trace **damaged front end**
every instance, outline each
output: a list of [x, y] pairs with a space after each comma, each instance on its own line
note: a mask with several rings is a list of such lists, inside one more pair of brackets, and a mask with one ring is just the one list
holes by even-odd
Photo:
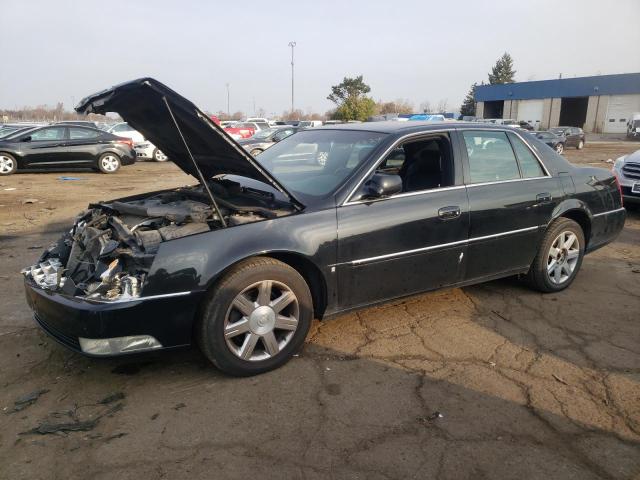
[[258, 206], [254, 208], [236, 205], [231, 201], [222, 201], [224, 205], [216, 209], [206, 203], [207, 196], [201, 187], [190, 187], [132, 199], [92, 204], [77, 220], [71, 230], [45, 251], [36, 264], [23, 270], [23, 274], [41, 288], [89, 300], [109, 302], [132, 300], [140, 296], [148, 273], [160, 246], [164, 242], [221, 228], [224, 224], [231, 226], [258, 221], [290, 212], [286, 210], [272, 210]]

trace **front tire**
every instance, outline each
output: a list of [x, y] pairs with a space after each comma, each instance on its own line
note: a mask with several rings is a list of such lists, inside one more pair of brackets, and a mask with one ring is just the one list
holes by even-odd
[[570, 219], [562, 217], [553, 222], [549, 227], [539, 247], [538, 252], [527, 275], [528, 283], [535, 289], [545, 293], [557, 292], [566, 288], [573, 282], [580, 268], [584, 255], [585, 241], [583, 231], [579, 224]]
[[559, 154], [562, 154], [564, 150], [564, 145], [561, 143], [557, 143], [555, 147], [555, 151]]
[[109, 174], [114, 173], [120, 169], [121, 163], [120, 157], [118, 155], [109, 152], [102, 155], [100, 157], [97, 164], [98, 168], [102, 173]]
[[266, 257], [255, 257], [239, 263], [214, 288], [205, 302], [196, 335], [196, 339], [204, 355], [222, 371], [233, 376], [248, 376], [263, 373], [284, 365], [302, 346], [310, 327], [313, 314], [312, 298], [307, 284], [302, 276], [293, 268], [277, 260]]
[[254, 157], [258, 155], [264, 151], [260, 149], [254, 149], [250, 151], [250, 155]]
[[15, 158], [11, 155], [7, 153], [0, 153], [0, 175], [4, 176], [5, 175], [11, 175], [17, 171], [17, 162]]

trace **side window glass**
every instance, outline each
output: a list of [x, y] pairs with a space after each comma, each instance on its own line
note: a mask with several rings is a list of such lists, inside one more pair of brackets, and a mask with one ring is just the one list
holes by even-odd
[[514, 154], [505, 132], [475, 131], [464, 131], [463, 136], [466, 145], [469, 162], [471, 183], [479, 183], [510, 180], [520, 178], [517, 162]]
[[392, 151], [382, 163], [378, 168], [377, 171], [387, 173], [398, 173], [402, 167], [404, 163], [405, 159], [405, 152], [403, 146], [399, 146]]
[[517, 156], [524, 179], [525, 178], [532, 178], [546, 176], [542, 168], [534, 154], [520, 138], [513, 134], [508, 134]]
[[31, 133], [31, 141], [51, 141], [62, 140], [64, 137], [64, 128], [56, 127], [58, 128], [47, 128]]
[[69, 139], [90, 139], [98, 137], [98, 132], [91, 130], [79, 128], [69, 128]]

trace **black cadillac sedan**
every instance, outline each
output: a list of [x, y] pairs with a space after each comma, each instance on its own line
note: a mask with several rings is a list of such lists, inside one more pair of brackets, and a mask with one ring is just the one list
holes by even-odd
[[[80, 112], [115, 112], [171, 157], [179, 167], [199, 181], [195, 185], [95, 203], [79, 216], [70, 231], [46, 250], [34, 265], [24, 270], [27, 299], [41, 327], [66, 346], [89, 355], [108, 356], [198, 344], [206, 356], [223, 371], [235, 375], [254, 375], [283, 365], [302, 346], [313, 318], [326, 318], [353, 309], [438, 288], [466, 285], [518, 274], [540, 292], [558, 292], [573, 283], [586, 254], [614, 240], [624, 226], [625, 214], [616, 178], [606, 169], [575, 167], [535, 138], [506, 127], [459, 123], [384, 122], [339, 125], [303, 131], [284, 139], [254, 159], [197, 107], [157, 81], [148, 78], [122, 84], [84, 99], [76, 109]], [[307, 162], [309, 148], [327, 158], [322, 164]]]
[[0, 139], [0, 175], [10, 175], [21, 169], [34, 168], [43, 169], [47, 168], [86, 167], [93, 168], [104, 173], [115, 173], [121, 166], [135, 163], [136, 155], [132, 141], [94, 128], [70, 124], [58, 124], [18, 131]]

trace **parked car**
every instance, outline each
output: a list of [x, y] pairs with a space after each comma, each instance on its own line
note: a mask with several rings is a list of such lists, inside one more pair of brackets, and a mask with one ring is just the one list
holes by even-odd
[[119, 137], [97, 129], [72, 125], [52, 125], [18, 132], [0, 140], [0, 175], [8, 175], [25, 168], [91, 167], [104, 173], [114, 173], [123, 165], [128, 165], [135, 162], [136, 155], [131, 139]]
[[305, 121], [301, 121], [298, 123], [298, 127], [307, 128], [315, 128], [323, 126], [323, 122], [319, 120], [307, 120]]
[[159, 149], [153, 144], [151, 142], [145, 141], [146, 142], [138, 143], [134, 144], [134, 148], [136, 152], [137, 159], [144, 160], [153, 160], [157, 162], [165, 162], [170, 159]]
[[566, 140], [565, 143], [565, 147], [574, 147], [579, 150], [583, 148], [586, 142], [585, 134], [581, 128], [573, 127], [561, 127], [554, 127], [549, 129], [549, 131], [559, 136], [564, 136]]
[[70, 125], [83, 126], [96, 129], [99, 129], [97, 122], [81, 120], [68, 120], [64, 121], [60, 121], [52, 123], [54, 125]]
[[549, 131], [539, 131], [537, 132], [528, 132], [528, 133], [547, 145], [554, 149], [558, 154], [563, 154], [566, 140], [565, 136], [559, 136]]
[[18, 123], [14, 124], [4, 124], [0, 125], [0, 139], [16, 133], [23, 131], [29, 130], [42, 125], [38, 124]]
[[300, 127], [287, 126], [282, 128], [261, 130], [257, 132], [250, 138], [238, 140], [238, 143], [253, 156], [255, 156], [259, 154], [276, 143], [301, 130]]
[[120, 122], [109, 127], [106, 132], [122, 137], [130, 138], [133, 141], [137, 159], [146, 160], [150, 159], [159, 162], [164, 162], [168, 160], [168, 158], [163, 152], [150, 142], [139, 132], [133, 128], [126, 122]]
[[[376, 122], [303, 130], [277, 143], [254, 159], [213, 125], [196, 106], [156, 80], [148, 78], [122, 84], [85, 98], [77, 111], [103, 113], [114, 110], [172, 158], [175, 164], [201, 182], [195, 185], [92, 204], [56, 244], [45, 250], [36, 264], [23, 270], [27, 300], [41, 328], [68, 347], [92, 356], [114, 356], [197, 344], [214, 364], [231, 375], [253, 375], [282, 366], [302, 346], [313, 318], [323, 318], [400, 297], [449, 286], [472, 284], [522, 274], [531, 286], [542, 292], [558, 292], [570, 286], [586, 255], [616, 238], [624, 226], [625, 213], [617, 180], [607, 169], [574, 166], [531, 136], [504, 127], [461, 123]], [[290, 165], [290, 156], [308, 144], [327, 153], [326, 165]], [[169, 106], [179, 125], [190, 125], [180, 133], [157, 123]]]
[[222, 128], [226, 128], [234, 125], [240, 122], [236, 120], [228, 120], [226, 121], [222, 121], [221, 120], [220, 125]]
[[640, 112], [632, 114], [629, 119], [627, 123], [627, 138], [640, 138]]
[[612, 171], [616, 176], [621, 186], [624, 201], [628, 203], [640, 204], [640, 149], [630, 154], [618, 158], [613, 164]]
[[239, 122], [230, 127], [225, 127], [225, 131], [229, 134], [235, 137], [236, 140], [240, 138], [244, 139], [249, 138], [254, 135], [254, 133], [262, 129], [257, 123], [253, 122]]
[[269, 121], [268, 123], [271, 128], [279, 127], [280, 126], [285, 126], [288, 124], [284, 121], [277, 121], [273, 120], [275, 121]]
[[535, 127], [528, 122], [523, 120], [524, 121], [521, 121], [517, 122], [517, 126], [525, 130], [531, 131], [535, 130]]

